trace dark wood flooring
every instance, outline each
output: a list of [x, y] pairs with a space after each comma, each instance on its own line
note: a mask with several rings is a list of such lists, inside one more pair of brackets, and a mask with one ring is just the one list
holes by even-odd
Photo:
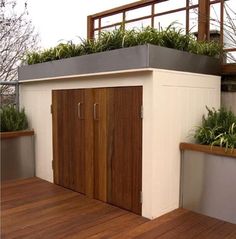
[[236, 225], [228, 223], [198, 214], [182, 209], [178, 209], [159, 218], [151, 221], [129, 212], [96, 200], [90, 199], [80, 194], [37, 178], [11, 181], [3, 183], [1, 189], [1, 238], [38, 238], [42, 239], [77, 238], [122, 238], [126, 239], [131, 238], [149, 239], [153, 238], [164, 239], [188, 239], [192, 238], [201, 239], [236, 239]]

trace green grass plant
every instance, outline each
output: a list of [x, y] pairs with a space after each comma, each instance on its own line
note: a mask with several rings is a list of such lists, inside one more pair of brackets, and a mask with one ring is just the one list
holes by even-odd
[[198, 143], [206, 145], [225, 147], [227, 151], [228, 148], [233, 149], [236, 147], [236, 117], [231, 110], [228, 110], [224, 108], [220, 108], [219, 110], [215, 110], [214, 108], [211, 109], [207, 108], [208, 113], [206, 117], [205, 114], [202, 119], [202, 125], [196, 129], [194, 137]]
[[205, 55], [214, 57], [218, 57], [222, 51], [222, 46], [218, 43], [213, 41], [211, 42], [197, 42], [194, 36], [190, 34], [183, 34], [183, 30], [176, 27], [172, 24], [164, 30], [159, 31], [156, 29], [149, 27], [143, 28], [140, 30], [125, 30], [121, 27], [112, 31], [103, 31], [98, 38], [93, 40], [89, 39], [85, 39], [79, 44], [75, 44], [71, 42], [66, 43], [62, 43], [55, 47], [42, 51], [29, 53], [26, 55], [25, 62], [30, 65], [33, 64], [62, 59], [71, 57], [84, 55], [112, 50], [140, 45], [151, 44], [180, 50], [185, 51], [196, 54]]
[[18, 110], [13, 105], [9, 105], [7, 106], [2, 106], [0, 109], [0, 131], [3, 132], [15, 131], [24, 130], [28, 128], [28, 123], [26, 115], [24, 109]]

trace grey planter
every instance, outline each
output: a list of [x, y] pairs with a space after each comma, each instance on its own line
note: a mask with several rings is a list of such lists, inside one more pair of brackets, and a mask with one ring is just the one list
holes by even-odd
[[1, 181], [11, 180], [16, 179], [34, 177], [35, 175], [35, 169], [34, 146], [34, 135], [33, 131], [20, 131], [16, 132], [1, 133]]
[[209, 145], [208, 150], [204, 152], [207, 146], [195, 145], [190, 145], [190, 147], [182, 147], [181, 172], [181, 206], [184, 208], [213, 217], [233, 223], [236, 223], [236, 173], [236, 153], [225, 153], [224, 149], [220, 149], [219, 147], [213, 147], [211, 150]]
[[218, 59], [206, 56], [192, 54], [187, 52], [177, 50], [148, 44], [149, 45], [144, 45], [98, 53], [54, 61], [38, 64], [20, 67], [18, 71], [19, 80], [22, 81], [46, 78], [48, 79], [58, 77], [68, 77], [76, 75], [115, 71], [146, 68], [155, 68], [190, 72], [197, 73], [218, 75], [220, 72], [220, 63]]

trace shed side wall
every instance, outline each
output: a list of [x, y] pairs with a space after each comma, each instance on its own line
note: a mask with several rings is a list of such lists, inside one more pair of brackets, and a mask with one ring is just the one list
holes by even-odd
[[[205, 106], [219, 108], [220, 106], [220, 77], [214, 76], [173, 71], [163, 70], [154, 70], [153, 86], [155, 90], [153, 94], [153, 122], [154, 127], [152, 130], [152, 168], [146, 169], [152, 172], [152, 206], [151, 210], [152, 214], [152, 218], [159, 216], [179, 207], [180, 167], [180, 159], [179, 142], [192, 142], [191, 134], [193, 133], [192, 129], [201, 123], [201, 117], [206, 111]], [[144, 180], [143, 190], [149, 187]], [[144, 198], [144, 203], [149, 198]]]

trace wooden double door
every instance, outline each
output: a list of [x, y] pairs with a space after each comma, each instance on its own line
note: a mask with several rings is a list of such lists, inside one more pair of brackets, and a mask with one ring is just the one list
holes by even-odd
[[53, 90], [52, 95], [53, 140], [53, 159], [54, 181], [57, 184], [84, 194], [90, 197], [107, 202], [125, 209], [141, 214], [142, 155], [142, 86], [136, 86], [134, 87], [121, 87], [89, 89]]

